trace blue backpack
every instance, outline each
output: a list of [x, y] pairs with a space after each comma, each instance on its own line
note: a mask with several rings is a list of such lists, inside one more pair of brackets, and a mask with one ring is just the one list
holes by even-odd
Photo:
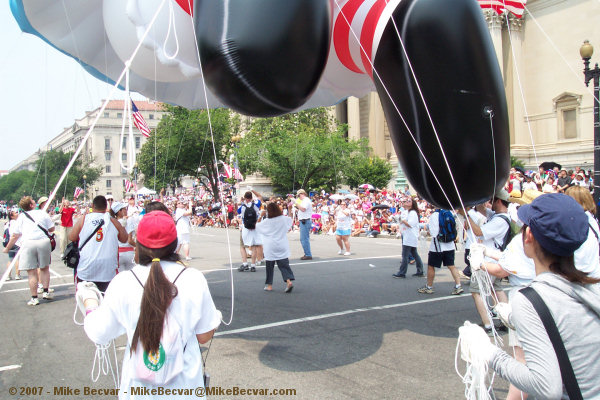
[[439, 233], [437, 237], [438, 241], [446, 243], [450, 242], [454, 242], [457, 236], [456, 224], [455, 219], [452, 213], [448, 210], [438, 209], [439, 229]]

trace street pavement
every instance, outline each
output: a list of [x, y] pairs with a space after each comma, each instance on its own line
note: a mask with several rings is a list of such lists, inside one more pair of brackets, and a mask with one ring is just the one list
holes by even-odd
[[[310, 235], [314, 260], [301, 262], [302, 250], [297, 232], [288, 234], [292, 255], [290, 260], [296, 279], [292, 293], [283, 293], [285, 286], [276, 268], [273, 292], [263, 292], [265, 274], [263, 265], [255, 272], [240, 272], [239, 230], [201, 228], [191, 234], [193, 260], [188, 265], [204, 272], [215, 303], [228, 325], [222, 324], [212, 342], [206, 361], [206, 370], [211, 376], [211, 386], [225, 390], [250, 389], [294, 389], [295, 395], [281, 396], [224, 394], [209, 396], [216, 399], [242, 398], [344, 399], [464, 399], [464, 385], [455, 370], [455, 354], [459, 327], [466, 320], [480, 322], [470, 295], [451, 296], [452, 280], [447, 269], [439, 270], [435, 281], [435, 293], [431, 295], [419, 294], [416, 290], [424, 284], [424, 278], [410, 277], [416, 268], [411, 264], [407, 279], [393, 279], [391, 274], [397, 271], [401, 253], [401, 241], [392, 237], [368, 238], [350, 238], [352, 256], [338, 256], [334, 236]], [[40, 306], [30, 307], [25, 304], [29, 297], [26, 281], [8, 281], [0, 291], [0, 399], [116, 398], [104, 395], [67, 395], [67, 389], [114, 389], [113, 377], [102, 375], [94, 383], [91, 376], [95, 347], [86, 337], [82, 327], [72, 322], [75, 304], [72, 271], [59, 262], [57, 249], [53, 255], [51, 287], [55, 288], [54, 301], [40, 300]], [[506, 397], [508, 384], [497, 376], [493, 383], [496, 398]], [[119, 369], [126, 341], [121, 336], [115, 342]], [[420, 240], [419, 252], [425, 264], [429, 242]], [[463, 252], [456, 252], [457, 267], [463, 268]], [[464, 363], [458, 360], [459, 371], [464, 374]], [[0, 260], [7, 261], [7, 256], [2, 253]], [[468, 293], [468, 282], [462, 283]], [[208, 343], [203, 349], [206, 356]]]

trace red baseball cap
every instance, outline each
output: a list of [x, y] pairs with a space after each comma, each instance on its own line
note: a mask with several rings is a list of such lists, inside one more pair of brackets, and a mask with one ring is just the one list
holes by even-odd
[[163, 248], [172, 243], [177, 239], [177, 233], [175, 224], [173, 218], [168, 214], [162, 211], [152, 211], [151, 213], [145, 214], [139, 223], [137, 234], [137, 241], [145, 247], [154, 249]]

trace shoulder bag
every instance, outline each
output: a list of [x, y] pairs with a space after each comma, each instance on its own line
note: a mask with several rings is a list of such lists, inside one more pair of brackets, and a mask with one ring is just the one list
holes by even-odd
[[53, 252], [56, 247], [56, 242], [55, 235], [54, 233], [50, 234], [47, 230], [40, 225], [36, 223], [36, 222], [27, 212], [23, 211], [24, 215], [28, 218], [35, 224], [36, 224], [39, 229], [43, 231], [43, 233], [47, 236], [50, 241], [51, 247], [51, 252], [52, 250]]
[[562, 380], [568, 394], [570, 400], [583, 400], [581, 392], [564, 344], [554, 320], [546, 304], [536, 291], [531, 287], [527, 287], [519, 291], [531, 302], [536, 310], [545, 328], [554, 348], [559, 364]]
[[[78, 246], [78, 242], [70, 242], [67, 246], [63, 255], [62, 259], [64, 263], [67, 267], [75, 269], [78, 265], [80, 258], [80, 251], [88, 242], [98, 231], [104, 224], [104, 219], [102, 219], [98, 225], [92, 233], [84, 242], [79, 248]], [[84, 217], [84, 223], [85, 221], [85, 215]]]

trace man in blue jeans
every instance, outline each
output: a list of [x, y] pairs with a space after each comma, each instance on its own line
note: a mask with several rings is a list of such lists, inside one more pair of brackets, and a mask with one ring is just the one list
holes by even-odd
[[295, 205], [298, 209], [298, 217], [300, 225], [300, 241], [305, 255], [300, 258], [302, 260], [312, 260], [312, 255], [310, 245], [310, 231], [312, 223], [311, 221], [312, 213], [312, 202], [303, 189], [299, 189], [297, 192], [297, 198]]

